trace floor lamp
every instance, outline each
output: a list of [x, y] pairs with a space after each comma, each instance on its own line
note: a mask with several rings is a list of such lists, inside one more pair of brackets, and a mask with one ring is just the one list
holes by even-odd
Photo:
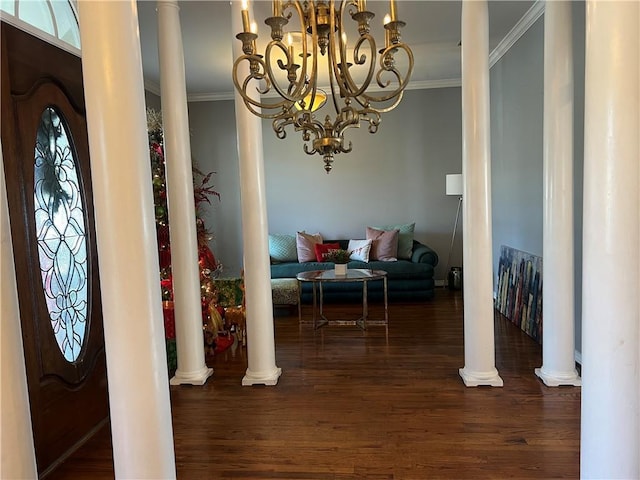
[[462, 204], [463, 185], [462, 174], [446, 174], [446, 195], [454, 195], [459, 196], [459, 200], [452, 235], [451, 241], [445, 272], [448, 278], [452, 252], [454, 244], [457, 227]]

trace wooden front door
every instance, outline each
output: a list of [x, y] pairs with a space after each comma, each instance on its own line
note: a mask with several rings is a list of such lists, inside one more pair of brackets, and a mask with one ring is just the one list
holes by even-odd
[[39, 475], [45, 475], [68, 453], [78, 446], [106, 421], [108, 414], [107, 382], [97, 256], [96, 252], [89, 154], [83, 95], [81, 59], [2, 22], [2, 93], [2, 145], [25, 357], [36, 457]]

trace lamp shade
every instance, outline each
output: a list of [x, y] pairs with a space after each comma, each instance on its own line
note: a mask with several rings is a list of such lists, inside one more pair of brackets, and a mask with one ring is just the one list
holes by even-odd
[[446, 195], [452, 195], [461, 196], [463, 193], [463, 187], [462, 174], [446, 174]]

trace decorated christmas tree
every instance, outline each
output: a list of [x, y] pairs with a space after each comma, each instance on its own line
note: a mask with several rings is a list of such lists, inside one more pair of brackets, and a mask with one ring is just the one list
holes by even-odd
[[[159, 260], [160, 281], [162, 290], [163, 310], [168, 364], [170, 376], [175, 371], [177, 364], [175, 334], [175, 321], [173, 305], [173, 279], [171, 271], [170, 225], [168, 213], [162, 121], [161, 113], [151, 109], [147, 109], [147, 123], [150, 154]], [[211, 184], [213, 173], [204, 174], [194, 167], [194, 212], [196, 225], [201, 291], [202, 318], [205, 341], [204, 347], [207, 354], [212, 354], [227, 347], [230, 342], [227, 336], [218, 336], [225, 329], [222, 318], [224, 311], [217, 303], [217, 294], [213, 279], [217, 277], [222, 268], [209, 246], [213, 234], [206, 228], [201, 209], [203, 204], [211, 204], [211, 197], [221, 198]]]

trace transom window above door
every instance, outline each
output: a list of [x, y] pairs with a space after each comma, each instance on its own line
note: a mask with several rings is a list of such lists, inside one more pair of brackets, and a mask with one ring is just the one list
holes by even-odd
[[0, 8], [3, 20], [48, 42], [79, 56], [80, 52], [80, 37], [77, 12], [72, 0], [0, 0]]

